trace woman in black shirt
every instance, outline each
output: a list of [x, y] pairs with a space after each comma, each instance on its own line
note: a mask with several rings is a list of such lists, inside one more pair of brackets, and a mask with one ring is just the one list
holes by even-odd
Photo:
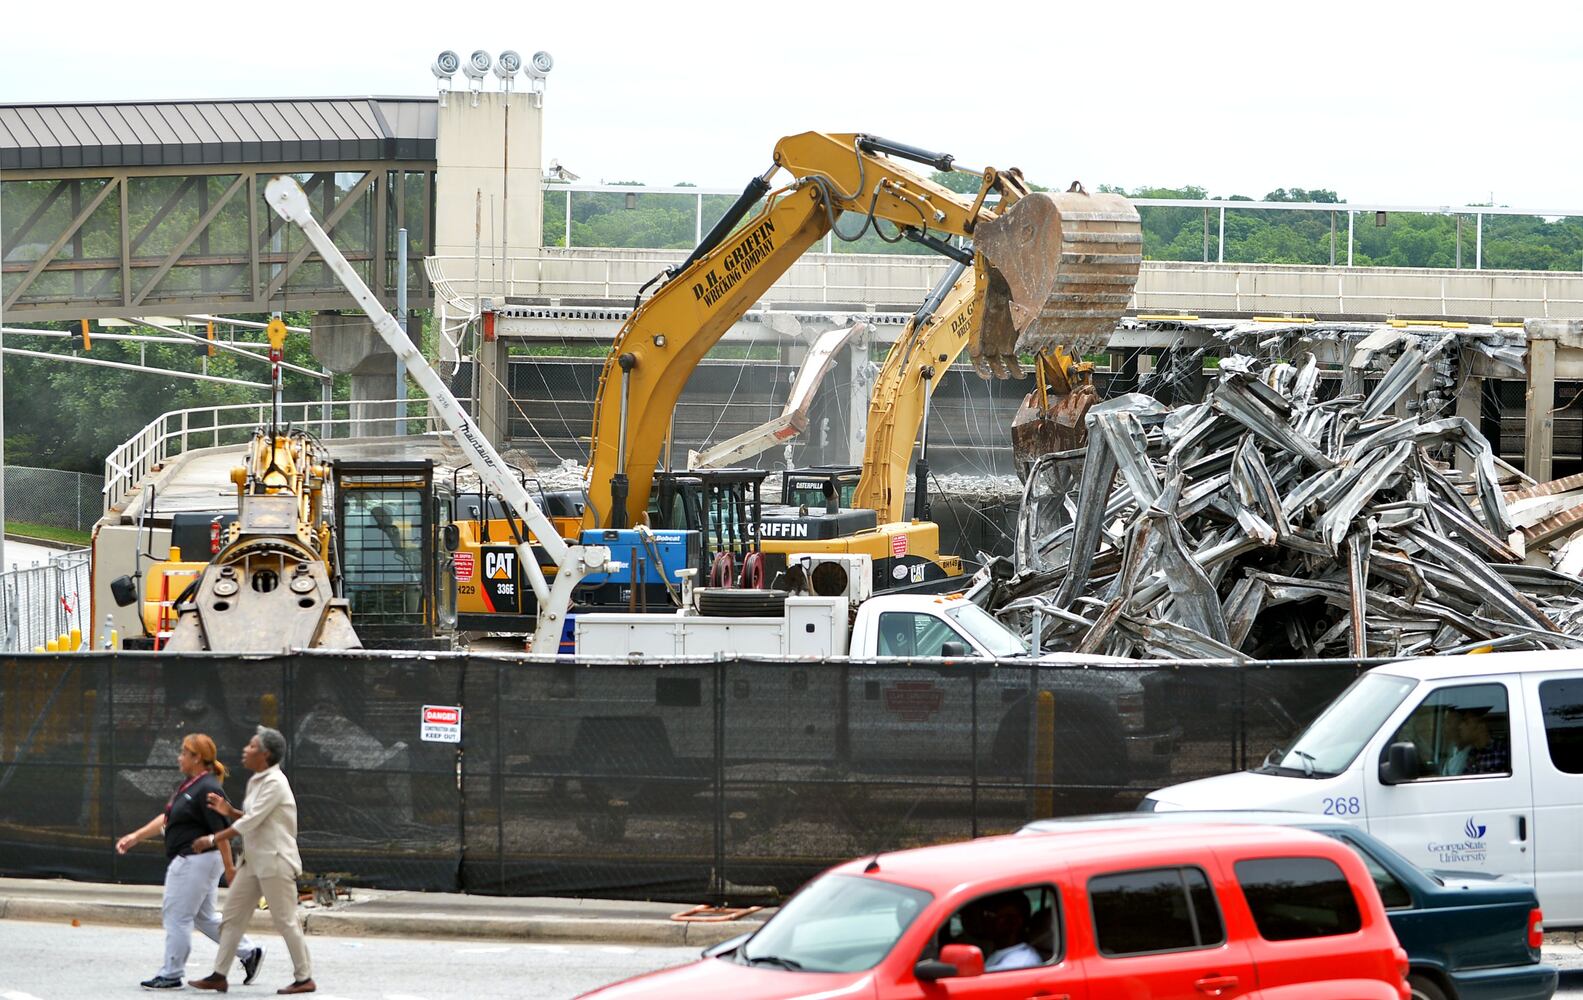
[[[185, 736], [177, 759], [183, 778], [163, 811], [138, 830], [117, 840], [116, 850], [124, 855], [133, 845], [162, 832], [167, 860], [162, 911], [166, 937], [164, 963], [156, 976], [140, 984], [147, 989], [180, 989], [190, 946], [193, 927], [218, 942], [217, 885], [222, 866], [228, 883], [236, 872], [228, 843], [222, 843], [220, 852], [196, 853], [191, 845], [200, 837], [225, 829], [230, 821], [205, 806], [209, 792], [225, 796], [221, 783], [227, 771], [216, 759], [216, 746], [209, 736], [195, 733]], [[262, 949], [245, 940], [239, 946], [247, 981], [252, 982], [262, 958]]]

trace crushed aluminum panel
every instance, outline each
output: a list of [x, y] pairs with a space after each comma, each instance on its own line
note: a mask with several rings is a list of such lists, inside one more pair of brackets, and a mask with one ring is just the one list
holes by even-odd
[[1403, 465], [1412, 453], [1412, 444], [1401, 442], [1386, 452], [1369, 456], [1369, 460], [1349, 478], [1338, 484], [1329, 491], [1329, 497], [1333, 498], [1326, 513], [1319, 518], [1316, 525], [1325, 541], [1334, 551], [1348, 532], [1353, 521], [1370, 499], [1391, 479], [1399, 474]]
[[1115, 456], [1102, 438], [1091, 439], [1083, 466], [1078, 504], [1078, 519], [1075, 523], [1070, 557], [1067, 574], [1057, 595], [1056, 604], [1068, 608], [1087, 583], [1106, 514], [1106, 503], [1111, 493], [1117, 467]]
[[1423, 353], [1414, 347], [1409, 347], [1401, 355], [1365, 400], [1359, 413], [1364, 420], [1378, 417], [1392, 407], [1429, 369], [1429, 365]]
[[1160, 495], [1159, 479], [1149, 462], [1147, 440], [1141, 424], [1132, 412], [1097, 411], [1090, 414], [1091, 427], [1101, 435], [1114, 458], [1128, 487], [1134, 496], [1143, 504], [1152, 504]]
[[1243, 577], [1233, 588], [1223, 605], [1223, 613], [1228, 629], [1227, 643], [1234, 648], [1241, 650], [1258, 616], [1262, 611], [1268, 598], [1268, 587], [1261, 581], [1252, 577]]
[[1330, 468], [1335, 464], [1334, 460], [1319, 450], [1312, 441], [1299, 435], [1286, 421], [1283, 416], [1272, 412], [1246, 389], [1260, 383], [1236, 380], [1236, 376], [1227, 376], [1217, 388], [1212, 405], [1218, 410], [1237, 420], [1250, 430], [1285, 450], [1299, 454], [1321, 469]]
[[1350, 599], [1351, 649], [1354, 656], [1361, 658], [1368, 655], [1368, 627], [1367, 623], [1368, 595], [1367, 586], [1369, 571], [1370, 541], [1373, 531], [1353, 531], [1347, 538], [1347, 551]]
[[1490, 605], [1497, 608], [1513, 622], [1526, 627], [1555, 631], [1554, 626], [1532, 602], [1522, 596], [1485, 563], [1468, 555], [1452, 543], [1420, 528], [1413, 528], [1408, 534], [1453, 571], [1460, 573], [1477, 587]]

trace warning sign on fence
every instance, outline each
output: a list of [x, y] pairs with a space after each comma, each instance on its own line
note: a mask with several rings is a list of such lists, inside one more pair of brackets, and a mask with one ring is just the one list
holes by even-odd
[[462, 709], [458, 706], [444, 706], [424, 705], [422, 709], [420, 736], [422, 741], [433, 742], [459, 743], [461, 739], [461, 721]]

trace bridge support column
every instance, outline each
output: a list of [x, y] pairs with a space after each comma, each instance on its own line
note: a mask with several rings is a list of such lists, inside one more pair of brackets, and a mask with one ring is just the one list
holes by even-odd
[[504, 450], [507, 445], [511, 402], [509, 396], [509, 359], [506, 339], [480, 343], [477, 356], [479, 365], [478, 386], [477, 423], [488, 441], [499, 450]]
[[1574, 350], [1583, 347], [1583, 320], [1531, 319], [1524, 324], [1528, 343], [1528, 387], [1525, 401], [1524, 472], [1539, 482], [1547, 482], [1553, 476], [1555, 386], [1558, 346]]
[[[375, 331], [371, 322], [365, 315], [320, 311], [311, 320], [313, 354], [320, 362], [333, 373], [350, 375], [351, 435], [361, 437], [396, 435], [396, 358]], [[408, 329], [421, 329], [419, 316], [409, 317]]]

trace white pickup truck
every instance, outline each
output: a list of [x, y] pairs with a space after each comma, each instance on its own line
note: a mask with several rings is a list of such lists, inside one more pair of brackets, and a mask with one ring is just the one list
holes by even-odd
[[[576, 664], [518, 675], [511, 694], [537, 698], [529, 743], [537, 761], [576, 768], [681, 777], [711, 758], [717, 705], [730, 759], [791, 763], [841, 760], [854, 772], [964, 778], [969, 774], [1113, 788], [1159, 776], [1167, 769], [1176, 736], [1150, 720], [1154, 683], [1167, 675], [1154, 667], [1064, 653], [1033, 657], [1022, 639], [961, 595], [889, 594], [872, 597], [856, 582], [827, 596], [786, 596], [782, 613], [747, 615], [755, 599], [745, 591], [734, 614], [701, 614], [709, 600], [686, 600], [687, 610], [670, 615], [591, 613], [575, 618]], [[865, 566], [851, 565], [845, 579], [865, 583], [871, 578]]]
[[668, 615], [599, 613], [578, 616], [574, 622], [577, 659], [647, 659], [735, 657], [849, 657], [861, 659], [896, 656], [908, 657], [1007, 658], [1028, 656], [1027, 647], [987, 612], [959, 595], [900, 594], [870, 597], [849, 611], [849, 601], [843, 597], [787, 596], [782, 614], [771, 616], [702, 615], [692, 611]]

